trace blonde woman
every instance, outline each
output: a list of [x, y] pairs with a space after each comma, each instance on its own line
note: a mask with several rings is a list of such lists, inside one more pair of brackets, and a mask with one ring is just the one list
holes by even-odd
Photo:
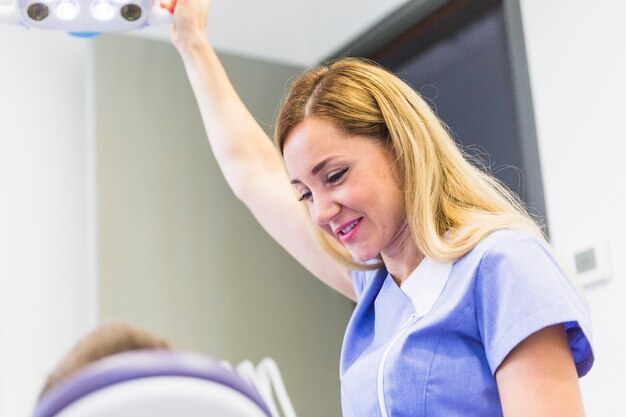
[[317, 278], [357, 303], [345, 337], [341, 361], [342, 404], [345, 417], [392, 416], [580, 416], [584, 414], [578, 380], [593, 364], [588, 311], [579, 293], [553, 257], [541, 231], [507, 189], [468, 162], [427, 104], [400, 79], [370, 63], [349, 58], [305, 72], [295, 81], [280, 112], [273, 146], [237, 96], [204, 33], [210, 0], [178, 0], [171, 39], [181, 55], [198, 102], [212, 149], [230, 186], [272, 237]]

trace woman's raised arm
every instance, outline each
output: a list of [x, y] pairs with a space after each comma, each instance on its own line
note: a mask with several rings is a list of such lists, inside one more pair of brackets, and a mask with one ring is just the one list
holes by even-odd
[[242, 102], [231, 83], [215, 52], [207, 40], [205, 28], [211, 0], [178, 0], [175, 8], [172, 41], [181, 56], [197, 101], [212, 150], [227, 181], [234, 193], [250, 210], [266, 231], [285, 249], [308, 270], [325, 283], [347, 297], [354, 300], [355, 296], [349, 280], [348, 269], [331, 258], [316, 243], [306, 211], [299, 205], [280, 158], [271, 141]]

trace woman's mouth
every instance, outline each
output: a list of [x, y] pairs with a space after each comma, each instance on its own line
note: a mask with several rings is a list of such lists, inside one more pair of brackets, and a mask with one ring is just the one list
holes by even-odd
[[340, 239], [343, 243], [346, 243], [352, 239], [358, 230], [360, 225], [363, 218], [361, 217], [345, 225], [339, 230], [337, 234]]

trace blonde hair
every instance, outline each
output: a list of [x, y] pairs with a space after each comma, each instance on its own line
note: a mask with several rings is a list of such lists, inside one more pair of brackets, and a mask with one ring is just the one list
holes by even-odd
[[[542, 230], [515, 195], [484, 169], [470, 163], [471, 158], [458, 148], [445, 126], [421, 97], [411, 87], [391, 73], [368, 61], [352, 58], [344, 58], [336, 62], [306, 71], [294, 82], [279, 113], [275, 135], [275, 144], [281, 154], [291, 130], [308, 117], [315, 117], [331, 122], [351, 135], [364, 135], [380, 140], [393, 154], [400, 169], [406, 219], [418, 248], [423, 254], [438, 262], [452, 262], [473, 249], [482, 239], [495, 230], [509, 228], [527, 232], [545, 239]], [[349, 267], [363, 270], [378, 268], [382, 263], [364, 265], [355, 261], [340, 243], [318, 228], [317, 235], [324, 249], [331, 255]]]
[[122, 322], [112, 322], [100, 326], [78, 342], [73, 348], [60, 362], [48, 377], [39, 395], [39, 399], [54, 386], [89, 364], [105, 357], [128, 351], [142, 349], [171, 349], [170, 343], [165, 339], [145, 330], [134, 327]]

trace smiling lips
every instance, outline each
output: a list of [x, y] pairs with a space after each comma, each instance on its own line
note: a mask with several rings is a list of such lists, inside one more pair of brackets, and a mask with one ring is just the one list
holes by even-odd
[[359, 228], [361, 221], [364, 218], [362, 217], [354, 220], [341, 226], [336, 233], [342, 242], [346, 243], [352, 239], [356, 233]]

